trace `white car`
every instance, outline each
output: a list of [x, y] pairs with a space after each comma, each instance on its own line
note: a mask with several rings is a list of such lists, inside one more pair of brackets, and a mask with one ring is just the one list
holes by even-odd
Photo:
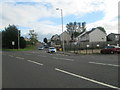
[[56, 48], [54, 47], [49, 47], [48, 52], [49, 53], [56, 52]]
[[45, 48], [42, 46], [37, 48], [39, 49], [37, 50], [43, 50]]

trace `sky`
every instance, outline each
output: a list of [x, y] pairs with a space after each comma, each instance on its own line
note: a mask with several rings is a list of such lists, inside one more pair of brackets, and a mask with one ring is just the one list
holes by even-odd
[[56, 10], [56, 8], [62, 9], [63, 15], [63, 19], [64, 31], [66, 31], [66, 24], [68, 24], [70, 22], [86, 22], [86, 26], [87, 30], [88, 31], [99, 26], [104, 27], [107, 33], [107, 34], [114, 33], [118, 33], [118, 4], [119, 0], [0, 0], [0, 21], [2, 21], [0, 25], [0, 30], [4, 30], [5, 27], [8, 27], [9, 23], [11, 25], [15, 24], [20, 31], [21, 29], [21, 35], [25, 37], [28, 37], [29, 30], [35, 30], [35, 31], [38, 35], [38, 40], [42, 42], [45, 37], [49, 39], [53, 36], [51, 35], [53, 35], [62, 33], [61, 18], [61, 12], [60, 10]]

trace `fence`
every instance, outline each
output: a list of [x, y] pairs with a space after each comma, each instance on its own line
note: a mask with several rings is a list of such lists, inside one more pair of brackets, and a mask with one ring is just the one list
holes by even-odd
[[96, 53], [100, 53], [100, 50], [106, 46], [111, 45], [120, 45], [120, 42], [114, 41], [109, 41], [107, 42], [81, 42], [76, 44], [74, 43], [68, 43], [66, 44], [65, 42], [65, 50], [66, 52], [70, 52], [84, 54]]

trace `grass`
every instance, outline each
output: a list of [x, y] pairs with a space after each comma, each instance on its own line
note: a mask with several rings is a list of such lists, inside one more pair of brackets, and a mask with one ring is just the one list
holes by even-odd
[[34, 50], [36, 48], [33, 46], [29, 46], [23, 49], [2, 49], [2, 51], [27, 51]]

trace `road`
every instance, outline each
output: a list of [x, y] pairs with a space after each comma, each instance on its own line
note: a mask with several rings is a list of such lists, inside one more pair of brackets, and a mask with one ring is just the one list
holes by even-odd
[[34, 51], [13, 51], [15, 52], [9, 51], [4, 51], [2, 54], [2, 59], [3, 67], [2, 65], [3, 75], [3, 88], [112, 88], [119, 89], [118, 80], [118, 69], [120, 66], [119, 64], [118, 66], [118, 55], [67, 55], [56, 53], [53, 54], [47, 53], [43, 50], [40, 51], [38, 50]]

